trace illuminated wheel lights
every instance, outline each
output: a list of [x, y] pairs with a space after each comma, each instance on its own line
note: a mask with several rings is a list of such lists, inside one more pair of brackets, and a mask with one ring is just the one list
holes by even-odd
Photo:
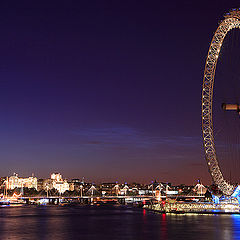
[[213, 90], [215, 74], [216, 67], [217, 61], [221, 48], [224, 39], [229, 31], [235, 28], [240, 28], [240, 9], [233, 9], [225, 15], [225, 20], [221, 21], [212, 39], [209, 49], [206, 61], [204, 73], [202, 93], [202, 130], [204, 146], [205, 156], [207, 163], [208, 168], [214, 182], [225, 195], [231, 195], [233, 192], [235, 187], [229, 183], [225, 180], [219, 165], [217, 158], [214, 141], [213, 129], [212, 110]]

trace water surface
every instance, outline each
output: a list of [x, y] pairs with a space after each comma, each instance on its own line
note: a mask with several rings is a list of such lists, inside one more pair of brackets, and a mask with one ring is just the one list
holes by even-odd
[[141, 209], [122, 206], [106, 206], [102, 207], [92, 206], [65, 207], [57, 206], [28, 206], [24, 207], [18, 207], [0, 208], [0, 239], [18, 240], [22, 239], [27, 240], [43, 239], [52, 240], [69, 240], [73, 239], [90, 240], [116, 240], [122, 239], [127, 240], [149, 240], [160, 239], [165, 240], [180, 239], [188, 240], [192, 239], [196, 240], [231, 239], [240, 239], [240, 215], [198, 215], [194, 214], [190, 215], [157, 214]]

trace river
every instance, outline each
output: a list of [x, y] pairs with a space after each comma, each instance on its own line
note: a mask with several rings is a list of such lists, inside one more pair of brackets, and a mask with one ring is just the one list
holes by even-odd
[[192, 239], [196, 240], [231, 239], [240, 239], [240, 215], [221, 215], [173, 214], [159, 214], [147, 211], [143, 209], [124, 206], [43, 206], [26, 206], [24, 207], [4, 207], [0, 208], [0, 240], [19, 240], [69, 240], [73, 239], [90, 240], [136, 240], [153, 240], [157, 239], [166, 240], [188, 240]]

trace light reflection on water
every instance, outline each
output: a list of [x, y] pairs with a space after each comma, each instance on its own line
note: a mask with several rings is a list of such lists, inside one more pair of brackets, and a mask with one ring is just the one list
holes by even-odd
[[226, 240], [235, 239], [240, 239], [240, 215], [211, 215], [157, 214], [141, 209], [117, 206], [91, 207], [61, 207], [57, 206], [33, 207], [27, 207], [5, 208], [0, 208], [0, 239], [19, 240], [23, 239], [28, 240], [48, 239], [67, 240], [71, 239], [92, 240], [100, 239], [106, 240], [111, 239], [138, 240], [152, 240], [156, 239], [169, 240], [175, 239], [180, 240], [222, 239]]
[[236, 214], [232, 215], [232, 220], [233, 224], [232, 222], [233, 230], [233, 238], [231, 239], [240, 239], [240, 215], [237, 214], [235, 215]]

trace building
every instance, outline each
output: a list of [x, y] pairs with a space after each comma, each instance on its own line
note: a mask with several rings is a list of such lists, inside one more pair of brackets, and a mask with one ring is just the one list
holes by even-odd
[[19, 174], [14, 173], [13, 176], [11, 176], [6, 180], [7, 188], [12, 190], [16, 188], [33, 188], [37, 190], [37, 178], [32, 175], [31, 177], [22, 178], [17, 175]]
[[59, 173], [52, 173], [51, 176], [51, 178], [53, 181], [60, 182], [63, 180], [62, 177], [63, 176]]
[[83, 182], [79, 179], [73, 179], [67, 183], [69, 183], [69, 190], [71, 191], [75, 191], [79, 192], [82, 191], [84, 183], [83, 185]]
[[64, 193], [65, 191], [69, 191], [69, 182], [68, 184], [67, 180], [63, 180], [62, 175], [59, 173], [55, 173], [51, 174], [52, 187], [56, 189], [60, 194]]
[[39, 191], [47, 191], [53, 189], [53, 184], [51, 179], [40, 179], [38, 180], [37, 189]]
[[117, 191], [118, 191], [117, 186], [120, 189], [119, 185], [115, 182], [106, 182], [104, 183], [100, 183], [102, 184], [98, 187], [100, 187], [100, 192], [101, 190], [102, 195], [116, 195]]

